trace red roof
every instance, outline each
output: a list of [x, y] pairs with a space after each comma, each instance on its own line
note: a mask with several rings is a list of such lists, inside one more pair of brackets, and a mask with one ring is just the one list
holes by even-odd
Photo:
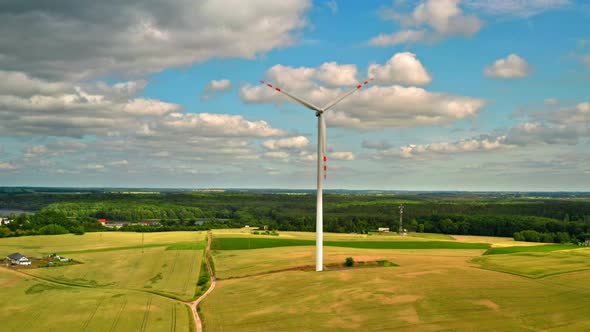
[[99, 219], [97, 220], [101, 223], [107, 223], [107, 220], [105, 219]]

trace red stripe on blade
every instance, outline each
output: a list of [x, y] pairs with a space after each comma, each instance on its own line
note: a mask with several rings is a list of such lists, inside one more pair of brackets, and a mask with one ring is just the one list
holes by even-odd
[[281, 89], [279, 88], [275, 88], [277, 92], [278, 90], [280, 93]]
[[361, 85], [359, 85], [355, 88], [359, 89], [363, 86]]

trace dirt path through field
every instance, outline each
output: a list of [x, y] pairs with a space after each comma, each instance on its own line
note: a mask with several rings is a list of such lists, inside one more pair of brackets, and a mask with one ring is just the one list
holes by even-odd
[[211, 232], [209, 230], [208, 235], [207, 245], [205, 253], [205, 260], [207, 267], [211, 280], [211, 284], [208, 290], [193, 302], [186, 302], [191, 308], [195, 322], [196, 328], [196, 332], [201, 332], [203, 331], [201, 319], [200, 318], [197, 309], [198, 304], [207, 296], [212, 292], [216, 285], [216, 279], [213, 273], [208, 257], [209, 257], [210, 249], [212, 238]]

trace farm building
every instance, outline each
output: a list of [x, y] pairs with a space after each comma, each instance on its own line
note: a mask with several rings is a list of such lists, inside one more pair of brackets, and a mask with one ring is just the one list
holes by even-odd
[[7, 225], [11, 223], [13, 221], [8, 218], [4, 218], [0, 217], [0, 225]]
[[379, 227], [378, 230], [380, 232], [390, 232], [390, 228], [386, 227]]
[[21, 265], [31, 265], [31, 261], [25, 256], [19, 253], [14, 253], [12, 254], [7, 256], [7, 259], [11, 261], [12, 264]]
[[98, 219], [98, 222], [102, 224], [102, 225], [106, 225], [107, 223], [107, 219], [101, 218], [102, 219]]

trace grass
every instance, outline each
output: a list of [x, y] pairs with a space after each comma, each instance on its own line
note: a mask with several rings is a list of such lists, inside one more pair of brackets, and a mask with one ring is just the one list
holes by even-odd
[[193, 326], [192, 315], [187, 306], [177, 300], [191, 300], [194, 296], [205, 245], [205, 232], [144, 233], [144, 246], [141, 246], [141, 233], [89, 233], [79, 236], [65, 235], [0, 239], [0, 256], [17, 251], [32, 256], [55, 252], [83, 263], [52, 268], [29, 268], [21, 270], [32, 276], [24, 275], [12, 270], [0, 267], [0, 298], [11, 301], [0, 301], [1, 331], [134, 331], [189, 330]]
[[525, 246], [501, 247], [491, 248], [484, 253], [484, 255], [489, 255], [508, 254], [530, 252], [549, 252], [562, 250], [566, 250], [577, 249], [581, 247], [569, 244], [548, 244], [544, 245], [540, 244], [541, 245]]
[[[281, 247], [253, 250], [219, 251], [213, 252], [219, 276], [243, 275], [239, 278], [220, 280], [215, 290], [200, 306], [205, 317], [208, 331], [317, 331], [384, 330], [409, 331], [446, 330], [451, 331], [590, 330], [590, 320], [585, 319], [590, 305], [590, 289], [585, 281], [590, 274], [582, 272], [575, 278], [563, 279], [567, 274], [535, 280], [508, 273], [500, 273], [476, 267], [470, 260], [481, 255], [481, 250], [438, 249], [432, 250], [405, 250], [326, 247], [325, 262], [334, 261], [343, 262], [348, 255], [357, 260], [382, 259], [397, 263], [400, 267], [329, 271], [321, 273], [297, 271], [261, 274], [255, 272], [305, 262], [313, 264], [313, 247]], [[531, 265], [549, 271], [565, 260], [572, 260], [571, 264], [579, 264], [589, 258], [576, 250], [525, 254], [542, 259]], [[522, 254], [485, 256], [484, 259], [503, 259]], [[575, 280], [581, 287], [572, 287], [568, 280]], [[548, 255], [565, 255], [569, 255], [544, 259]]]
[[[562, 249], [549, 250], [532, 252], [521, 252], [499, 255], [488, 255], [476, 258], [473, 262], [479, 264], [481, 268], [533, 278], [541, 278], [554, 275], [579, 271], [590, 270], [590, 249], [564, 250]], [[526, 248], [538, 248], [536, 247], [523, 247]], [[571, 246], [567, 248], [571, 249]]]
[[[393, 249], [485, 249], [489, 248], [489, 244], [479, 243], [467, 243], [452, 241], [324, 241], [324, 246], [330, 246], [354, 248]], [[311, 246], [315, 245], [315, 241], [311, 240], [280, 239], [274, 238], [245, 238], [241, 237], [231, 238], [223, 237], [225, 238], [214, 238], [212, 245], [212, 250], [237, 250], [269, 248], [292, 246]]]

